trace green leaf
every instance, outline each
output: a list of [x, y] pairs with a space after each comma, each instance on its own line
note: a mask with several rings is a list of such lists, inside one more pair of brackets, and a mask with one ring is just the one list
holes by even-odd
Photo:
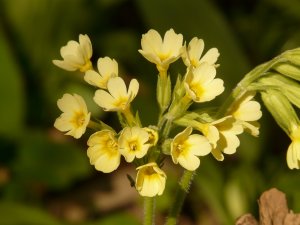
[[22, 83], [21, 74], [15, 59], [10, 48], [9, 47], [9, 43], [0, 27], [0, 58], [1, 66], [0, 87], [0, 102], [1, 106], [0, 117], [0, 135], [11, 137], [15, 137], [22, 133], [24, 124], [24, 96], [25, 96]]
[[17, 203], [9, 202], [0, 202], [0, 224], [11, 225], [63, 225], [52, 217], [41, 209], [35, 208], [30, 206]]
[[85, 153], [85, 150], [80, 149], [72, 142], [69, 143], [65, 142], [59, 143], [51, 140], [41, 132], [32, 132], [21, 141], [18, 154], [13, 166], [13, 170], [19, 183], [22, 185], [26, 185], [32, 183], [36, 183], [51, 188], [63, 188], [67, 187], [77, 180], [86, 177], [92, 167], [88, 164], [88, 158]]

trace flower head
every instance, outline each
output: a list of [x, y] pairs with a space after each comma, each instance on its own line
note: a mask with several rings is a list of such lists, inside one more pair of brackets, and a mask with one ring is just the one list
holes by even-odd
[[210, 65], [215, 66], [215, 64], [220, 54], [219, 53], [217, 48], [213, 48], [209, 49], [205, 55], [203, 57], [202, 55], [204, 48], [204, 41], [201, 39], [197, 39], [199, 38], [195, 37], [189, 42], [188, 46], [183, 52], [182, 58], [184, 63], [187, 67], [191, 66], [196, 67], [200, 66], [202, 63], [206, 63]]
[[222, 118], [213, 122], [204, 124], [198, 123], [198, 126], [195, 128], [201, 131], [206, 138], [208, 139], [212, 146], [212, 153], [215, 158], [220, 161], [224, 160], [223, 153], [228, 154], [232, 154], [236, 152], [236, 148], [241, 144], [237, 136], [243, 132], [243, 127], [238, 123], [236, 121], [232, 116], [228, 116], [223, 118]]
[[101, 107], [106, 111], [120, 111], [124, 110], [128, 108], [131, 102], [135, 97], [137, 94], [139, 88], [139, 84], [137, 80], [135, 79], [131, 80], [128, 91], [127, 90], [124, 80], [120, 77], [113, 77], [108, 80], [107, 85], [108, 92], [103, 90], [98, 90], [95, 92], [94, 101]]
[[61, 131], [66, 132], [67, 132], [66, 135], [70, 135], [74, 137], [75, 138], [80, 138], [85, 132], [85, 131], [90, 119], [90, 114], [87, 109], [86, 103], [82, 97], [76, 94], [73, 95], [69, 94], [64, 94], [62, 98], [57, 101], [58, 108], [63, 112], [60, 116], [61, 117], [57, 118], [54, 124], [54, 127]]
[[109, 173], [117, 169], [120, 163], [120, 160], [121, 156], [118, 150], [118, 145], [115, 132], [114, 132], [110, 130], [101, 130], [91, 135], [87, 143], [89, 147], [87, 151], [87, 154], [90, 160], [91, 165], [95, 166], [96, 170], [101, 171], [105, 173]]
[[79, 34], [79, 42], [74, 41], [72, 40], [67, 43], [68, 44], [64, 46], [60, 49], [60, 53], [63, 59], [64, 60], [53, 60], [53, 63], [57, 66], [68, 71], [74, 71], [79, 70], [82, 72], [84, 72], [92, 68], [92, 64], [90, 60], [92, 56], [92, 46], [89, 37], [86, 35]]
[[183, 38], [182, 34], [176, 34], [172, 28], [165, 33], [163, 41], [160, 35], [156, 30], [151, 29], [147, 33], [142, 36], [141, 43], [141, 47], [143, 47], [139, 51], [145, 58], [151, 62], [156, 64], [157, 68], [160, 72], [168, 69], [169, 65], [175, 61], [181, 56], [183, 45]]
[[165, 187], [166, 179], [166, 174], [159, 168], [155, 162], [151, 162], [149, 163], [141, 166], [137, 168], [138, 172], [137, 171], [136, 184], [136, 188], [139, 193], [141, 196], [152, 197], [158, 195], [162, 195], [163, 192]]
[[197, 134], [192, 134], [191, 136], [192, 131], [192, 127], [187, 127], [185, 130], [175, 136], [171, 144], [171, 153], [172, 159], [175, 164], [179, 163], [181, 166], [188, 170], [192, 171], [196, 170], [199, 166], [200, 164], [200, 160], [198, 156], [204, 156], [210, 153], [211, 151], [211, 146], [209, 143], [207, 138], [201, 135]]
[[300, 126], [293, 125], [292, 132], [291, 131], [290, 137], [292, 141], [292, 142], [288, 148], [287, 154], [286, 159], [287, 157], [287, 164], [290, 169], [300, 169]]
[[216, 70], [214, 66], [212, 66], [207, 63], [202, 63], [199, 67], [195, 68], [189, 70], [186, 76], [184, 85], [189, 96], [196, 102], [204, 102], [209, 101], [213, 99], [224, 91], [223, 80], [219, 79], [220, 78], [215, 79], [216, 74]]
[[115, 60], [108, 57], [103, 57], [105, 58], [99, 58], [97, 62], [97, 66], [99, 73], [93, 70], [87, 70], [84, 77], [85, 81], [94, 86], [99, 87], [97, 88], [107, 89], [107, 83], [110, 78], [118, 76], [118, 64]]
[[254, 136], [258, 136], [259, 132], [259, 122], [255, 122], [260, 119], [262, 115], [261, 108], [259, 102], [252, 100], [255, 96], [255, 92], [249, 92], [238, 102], [237, 106], [235, 106], [231, 114], [235, 119], [241, 123], [244, 128], [244, 129], [249, 130], [250, 133]]
[[118, 140], [119, 148], [120, 153], [124, 156], [126, 161], [128, 162], [132, 162], [135, 158], [141, 158], [146, 155], [150, 145], [148, 142], [149, 138], [148, 132], [142, 128], [138, 127], [125, 127], [122, 131], [120, 136]]
[[155, 146], [157, 144], [158, 138], [158, 133], [156, 129], [152, 129], [151, 127], [146, 127], [142, 128], [146, 131], [147, 131], [147, 132], [149, 136], [148, 142], [151, 146]]

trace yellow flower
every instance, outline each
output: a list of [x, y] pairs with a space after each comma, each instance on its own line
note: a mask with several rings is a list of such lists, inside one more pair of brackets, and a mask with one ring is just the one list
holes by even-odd
[[103, 89], [107, 89], [107, 83], [110, 78], [118, 76], [118, 63], [113, 59], [108, 58], [110, 57], [105, 57], [103, 58], [99, 58], [97, 62], [97, 66], [99, 73], [93, 70], [90, 70], [86, 71], [84, 78], [86, 82], [87, 82], [92, 85]]
[[79, 70], [82, 72], [84, 72], [92, 68], [92, 64], [90, 60], [92, 56], [92, 46], [89, 37], [86, 35], [79, 34], [79, 42], [74, 41], [72, 40], [67, 43], [68, 44], [64, 46], [60, 49], [60, 53], [63, 59], [64, 60], [53, 60], [53, 63], [57, 66], [65, 70], [70, 71], [74, 71]]
[[63, 132], [67, 132], [66, 135], [70, 135], [77, 139], [81, 137], [85, 132], [85, 131], [90, 119], [90, 114], [87, 109], [86, 103], [82, 97], [76, 94], [73, 95], [69, 94], [64, 94], [62, 98], [57, 101], [58, 108], [63, 112], [60, 116], [61, 117], [57, 118], [54, 124], [54, 127]]
[[287, 157], [287, 163], [289, 168], [292, 169], [299, 169], [300, 167], [300, 127], [295, 125], [292, 127], [292, 131], [290, 135], [292, 142], [288, 148], [287, 154], [286, 159]]
[[91, 165], [95, 166], [96, 170], [101, 171], [105, 173], [109, 173], [117, 169], [120, 163], [120, 160], [121, 156], [118, 150], [118, 145], [117, 140], [115, 137], [116, 133], [110, 130], [101, 130], [91, 135], [87, 143], [89, 147], [87, 151], [87, 154], [90, 160]]
[[188, 170], [192, 171], [196, 170], [199, 166], [200, 164], [200, 160], [198, 156], [204, 156], [210, 153], [211, 151], [211, 146], [207, 138], [201, 135], [197, 134], [192, 134], [191, 136], [192, 131], [192, 127], [187, 127], [185, 130], [175, 136], [171, 144], [171, 153], [172, 159], [175, 164], [179, 163], [181, 166]]
[[124, 156], [126, 161], [128, 162], [132, 162], [135, 158], [141, 158], [146, 155], [150, 145], [148, 142], [149, 138], [148, 132], [142, 128], [138, 127], [125, 127], [122, 131], [118, 141], [119, 149], [120, 153]]
[[232, 113], [231, 113], [234, 118], [241, 123], [243, 127], [247, 130], [254, 136], [258, 136], [259, 134], [259, 123], [255, 121], [260, 119], [262, 115], [261, 108], [259, 102], [252, 100], [255, 96], [255, 92], [248, 92], [234, 108]]
[[172, 28], [165, 33], [163, 41], [160, 35], [156, 30], [151, 29], [147, 33], [142, 36], [141, 43], [141, 47], [143, 47], [139, 51], [145, 58], [156, 65], [159, 72], [164, 72], [168, 70], [169, 65], [178, 59], [181, 55], [183, 48], [183, 38], [182, 34], [176, 34]]
[[140, 195], [142, 196], [149, 197], [153, 197], [157, 195], [162, 195], [163, 192], [165, 188], [166, 178], [166, 174], [159, 168], [155, 162], [151, 162], [151, 163], [146, 164], [139, 167], [136, 169], [138, 170], [136, 180], [136, 188]]
[[145, 127], [143, 128], [146, 132], [147, 130], [147, 132], [149, 136], [148, 142], [151, 146], [155, 146], [157, 144], [158, 138], [158, 134], [157, 130], [153, 129], [149, 127]]
[[187, 48], [185, 48], [182, 57], [184, 64], [188, 67], [192, 65], [193, 67], [197, 67], [201, 65], [202, 63], [206, 63], [210, 65], [215, 66], [215, 64], [220, 54], [219, 53], [217, 48], [213, 48], [209, 49], [205, 55], [203, 57], [202, 55], [204, 48], [204, 41], [201, 39], [196, 38], [198, 37], [194, 37], [189, 43]]
[[139, 84], [137, 80], [135, 79], [131, 80], [128, 91], [127, 90], [124, 80], [120, 77], [113, 77], [108, 80], [107, 85], [108, 92], [103, 90], [98, 90], [95, 92], [94, 101], [101, 107], [106, 111], [122, 111], [126, 110], [129, 106], [131, 102], [135, 97], [137, 94], [139, 88]]
[[236, 122], [236, 120], [230, 116], [227, 116], [211, 123], [201, 124], [200, 122], [196, 128], [201, 131], [204, 135], [208, 139], [212, 146], [212, 154], [216, 159], [220, 161], [224, 160], [223, 153], [228, 154], [232, 154], [236, 152], [236, 148], [241, 144], [237, 136], [243, 132], [243, 128], [240, 124]]
[[187, 92], [191, 99], [196, 102], [204, 102], [209, 101], [213, 99], [224, 91], [223, 80], [219, 79], [220, 78], [214, 79], [216, 75], [216, 71], [215, 67], [210, 65], [207, 63], [202, 63], [199, 67], [195, 68], [189, 70], [186, 76], [184, 84]]

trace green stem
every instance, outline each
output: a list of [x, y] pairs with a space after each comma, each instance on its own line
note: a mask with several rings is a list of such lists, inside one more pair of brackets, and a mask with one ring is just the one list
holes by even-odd
[[218, 110], [217, 117], [219, 118], [229, 114], [235, 104], [248, 90], [248, 86], [262, 76], [277, 64], [286, 61], [286, 59], [280, 56], [278, 56], [267, 62], [256, 67], [248, 73], [245, 76], [237, 85], [230, 95], [226, 100], [222, 106], [221, 106], [219, 112]]
[[167, 219], [166, 225], [176, 225], [177, 223], [177, 219], [181, 210], [185, 199], [187, 194], [188, 194], [189, 188], [194, 176], [195, 172], [196, 171], [191, 171], [185, 170], [183, 174], [179, 183], [178, 187], [174, 201], [174, 203], [171, 208]]
[[147, 225], [154, 225], [154, 214], [155, 202], [155, 198], [153, 197], [144, 197], [144, 223], [142, 224]]

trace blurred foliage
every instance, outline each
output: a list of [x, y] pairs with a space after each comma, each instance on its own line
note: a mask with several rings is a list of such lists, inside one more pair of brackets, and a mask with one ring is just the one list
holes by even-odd
[[[157, 73], [154, 66], [144, 60], [137, 51], [140, 47], [140, 36], [152, 27], [162, 33], [172, 27], [188, 41], [195, 36], [205, 39], [206, 48], [217, 47], [221, 54], [219, 61], [218, 76], [225, 80], [226, 92], [213, 103], [221, 103], [244, 74], [257, 65], [275, 56], [284, 50], [300, 46], [300, 3], [296, 0], [248, 0], [244, 1], [230, 0], [188, 0], [182, 1], [158, 0], [9, 0], [0, 0], [0, 58], [1, 66], [0, 87], [0, 147], [0, 224], [7, 225], [32, 224], [47, 225], [65, 224], [70, 222], [59, 213], [56, 219], [49, 210], [50, 199], [57, 199], [90, 185], [95, 180], [100, 180], [100, 184], [95, 185], [99, 189], [109, 189], [108, 181], [114, 179], [114, 174], [108, 177], [95, 172], [89, 164], [85, 152], [86, 148], [85, 137], [76, 142], [53, 129], [53, 123], [59, 112], [55, 101], [66, 92], [75, 92], [84, 96], [89, 108], [96, 117], [116, 126], [115, 118], [99, 109], [91, 99], [94, 90], [83, 81], [81, 75], [60, 70], [52, 64], [52, 59], [60, 58], [59, 50], [68, 40], [77, 39], [80, 33], [89, 35], [93, 44], [93, 62], [99, 57], [110, 56], [118, 61], [121, 75], [128, 78], [137, 77], [141, 84], [141, 89], [134, 105], [146, 125], [156, 123], [156, 114], [157, 110], [154, 93]], [[271, 187], [277, 187], [286, 193], [291, 203], [290, 208], [300, 212], [299, 171], [288, 171], [285, 160], [285, 154], [289, 141], [266, 111], [262, 120], [261, 134], [259, 139], [243, 135], [238, 153], [232, 156], [228, 156], [224, 162], [217, 162], [211, 157], [207, 157], [202, 160], [196, 179], [186, 203], [183, 214], [196, 224], [232, 224], [236, 217], [247, 212], [255, 213], [257, 199], [261, 192]], [[101, 212], [89, 201], [86, 207], [89, 213], [77, 223], [82, 225], [103, 224], [138, 224], [132, 213], [119, 214], [120, 210], [127, 211], [123, 206], [108, 212]], [[161, 215], [165, 215], [176, 184], [176, 173], [170, 173], [165, 195], [159, 198], [157, 208]]]

